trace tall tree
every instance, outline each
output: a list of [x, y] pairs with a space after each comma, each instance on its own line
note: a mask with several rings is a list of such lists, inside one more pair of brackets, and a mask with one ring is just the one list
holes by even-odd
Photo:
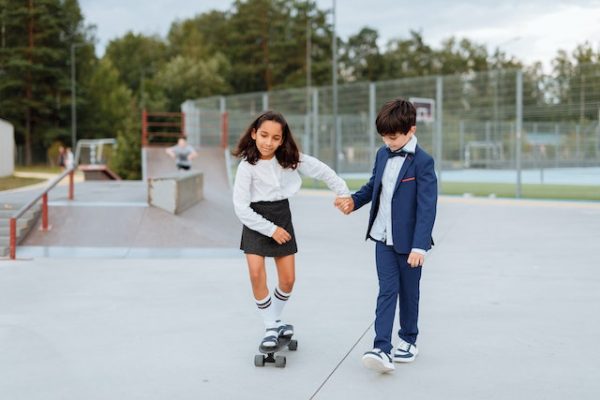
[[17, 143], [23, 146], [25, 161], [29, 165], [33, 160], [34, 151], [38, 149], [41, 154], [50, 137], [66, 134], [69, 105], [69, 52], [71, 43], [88, 40], [83, 25], [83, 19], [76, 0], [29, 0], [25, 2], [14, 0], [0, 0], [0, 12], [3, 28], [0, 55], [0, 112], [2, 117], [12, 122], [15, 126]]
[[210, 58], [202, 59], [196, 59], [190, 56], [179, 55], [170, 60], [158, 73], [154, 81], [154, 85], [158, 88], [164, 96], [167, 109], [175, 111], [179, 110], [180, 106], [185, 100], [203, 97], [207, 97], [214, 94], [220, 94], [229, 92], [229, 88], [225, 79], [230, 65], [222, 54], [218, 53]]
[[160, 99], [161, 94], [157, 92], [153, 86], [148, 86], [148, 82], [152, 80], [158, 72], [167, 62], [167, 43], [159, 37], [155, 36], [146, 36], [129, 32], [122, 37], [111, 41], [107, 47], [105, 57], [109, 59], [118, 72], [122, 80], [138, 99], [138, 103], [142, 108], [148, 105], [147, 102], [156, 102], [156, 99]]
[[341, 70], [341, 74], [347, 82], [364, 80], [373, 81], [378, 80], [382, 74], [384, 66], [383, 61], [383, 57], [380, 52], [377, 42], [378, 38], [378, 33], [374, 28], [364, 27], [356, 34], [349, 37], [346, 43], [342, 44], [342, 53], [340, 58]]

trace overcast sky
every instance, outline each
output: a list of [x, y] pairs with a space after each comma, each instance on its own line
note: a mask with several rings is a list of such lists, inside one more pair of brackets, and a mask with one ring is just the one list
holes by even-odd
[[[491, 52], [497, 45], [509, 55], [513, 55], [528, 64], [541, 60], [547, 68], [558, 49], [566, 49], [569, 53], [579, 44], [589, 40], [597, 51], [600, 47], [600, 0], [503, 0], [457, 0], [453, 1], [433, 0], [410, 1], [392, 0], [337, 0], [337, 33], [344, 39], [357, 32], [364, 26], [375, 28], [381, 37], [381, 48], [390, 38], [407, 38], [411, 29], [422, 32], [427, 44], [437, 48], [442, 40], [451, 36], [465, 37], [487, 46]], [[177, 19], [185, 19], [213, 9], [226, 10], [230, 7], [231, 1], [203, 0], [198, 1], [180, 0], [153, 0], [146, 2], [127, 0], [79, 0], [87, 24], [96, 24], [97, 52], [101, 56], [110, 40], [121, 36], [128, 31], [165, 36], [172, 22]], [[316, 0], [321, 9], [331, 9], [333, 0]]]

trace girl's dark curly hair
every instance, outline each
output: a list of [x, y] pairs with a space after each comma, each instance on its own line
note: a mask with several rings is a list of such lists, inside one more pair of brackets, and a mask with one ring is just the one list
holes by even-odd
[[280, 165], [284, 168], [296, 169], [299, 162], [299, 149], [295, 142], [288, 124], [282, 114], [276, 111], [270, 110], [262, 113], [252, 122], [241, 137], [236, 148], [231, 154], [237, 157], [244, 158], [251, 164], [255, 165], [260, 158], [260, 154], [255, 141], [251, 136], [253, 132], [257, 132], [261, 125], [266, 121], [273, 121], [279, 123], [282, 128], [282, 143], [275, 152], [275, 156]]

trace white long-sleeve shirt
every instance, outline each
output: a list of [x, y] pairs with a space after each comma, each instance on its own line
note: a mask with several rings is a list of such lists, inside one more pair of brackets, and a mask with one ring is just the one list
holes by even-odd
[[342, 179], [326, 164], [311, 156], [300, 153], [300, 161], [296, 170], [290, 168], [284, 169], [274, 156], [271, 160], [258, 160], [254, 166], [245, 160], [240, 161], [237, 171], [233, 191], [233, 200], [235, 213], [245, 226], [266, 236], [271, 237], [276, 230], [277, 226], [257, 213], [250, 207], [250, 203], [260, 201], [276, 201], [286, 199], [298, 192], [302, 183], [299, 173], [323, 181], [334, 192], [339, 196], [349, 197], [350, 193], [346, 182]]

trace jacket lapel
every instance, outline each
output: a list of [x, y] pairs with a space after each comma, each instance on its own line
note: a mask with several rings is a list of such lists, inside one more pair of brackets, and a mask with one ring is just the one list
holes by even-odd
[[381, 185], [383, 173], [384, 171], [389, 157], [385, 152], [380, 158], [379, 163], [378, 161], [374, 185], [374, 193], [377, 193], [377, 197], [379, 194], [379, 189]]

